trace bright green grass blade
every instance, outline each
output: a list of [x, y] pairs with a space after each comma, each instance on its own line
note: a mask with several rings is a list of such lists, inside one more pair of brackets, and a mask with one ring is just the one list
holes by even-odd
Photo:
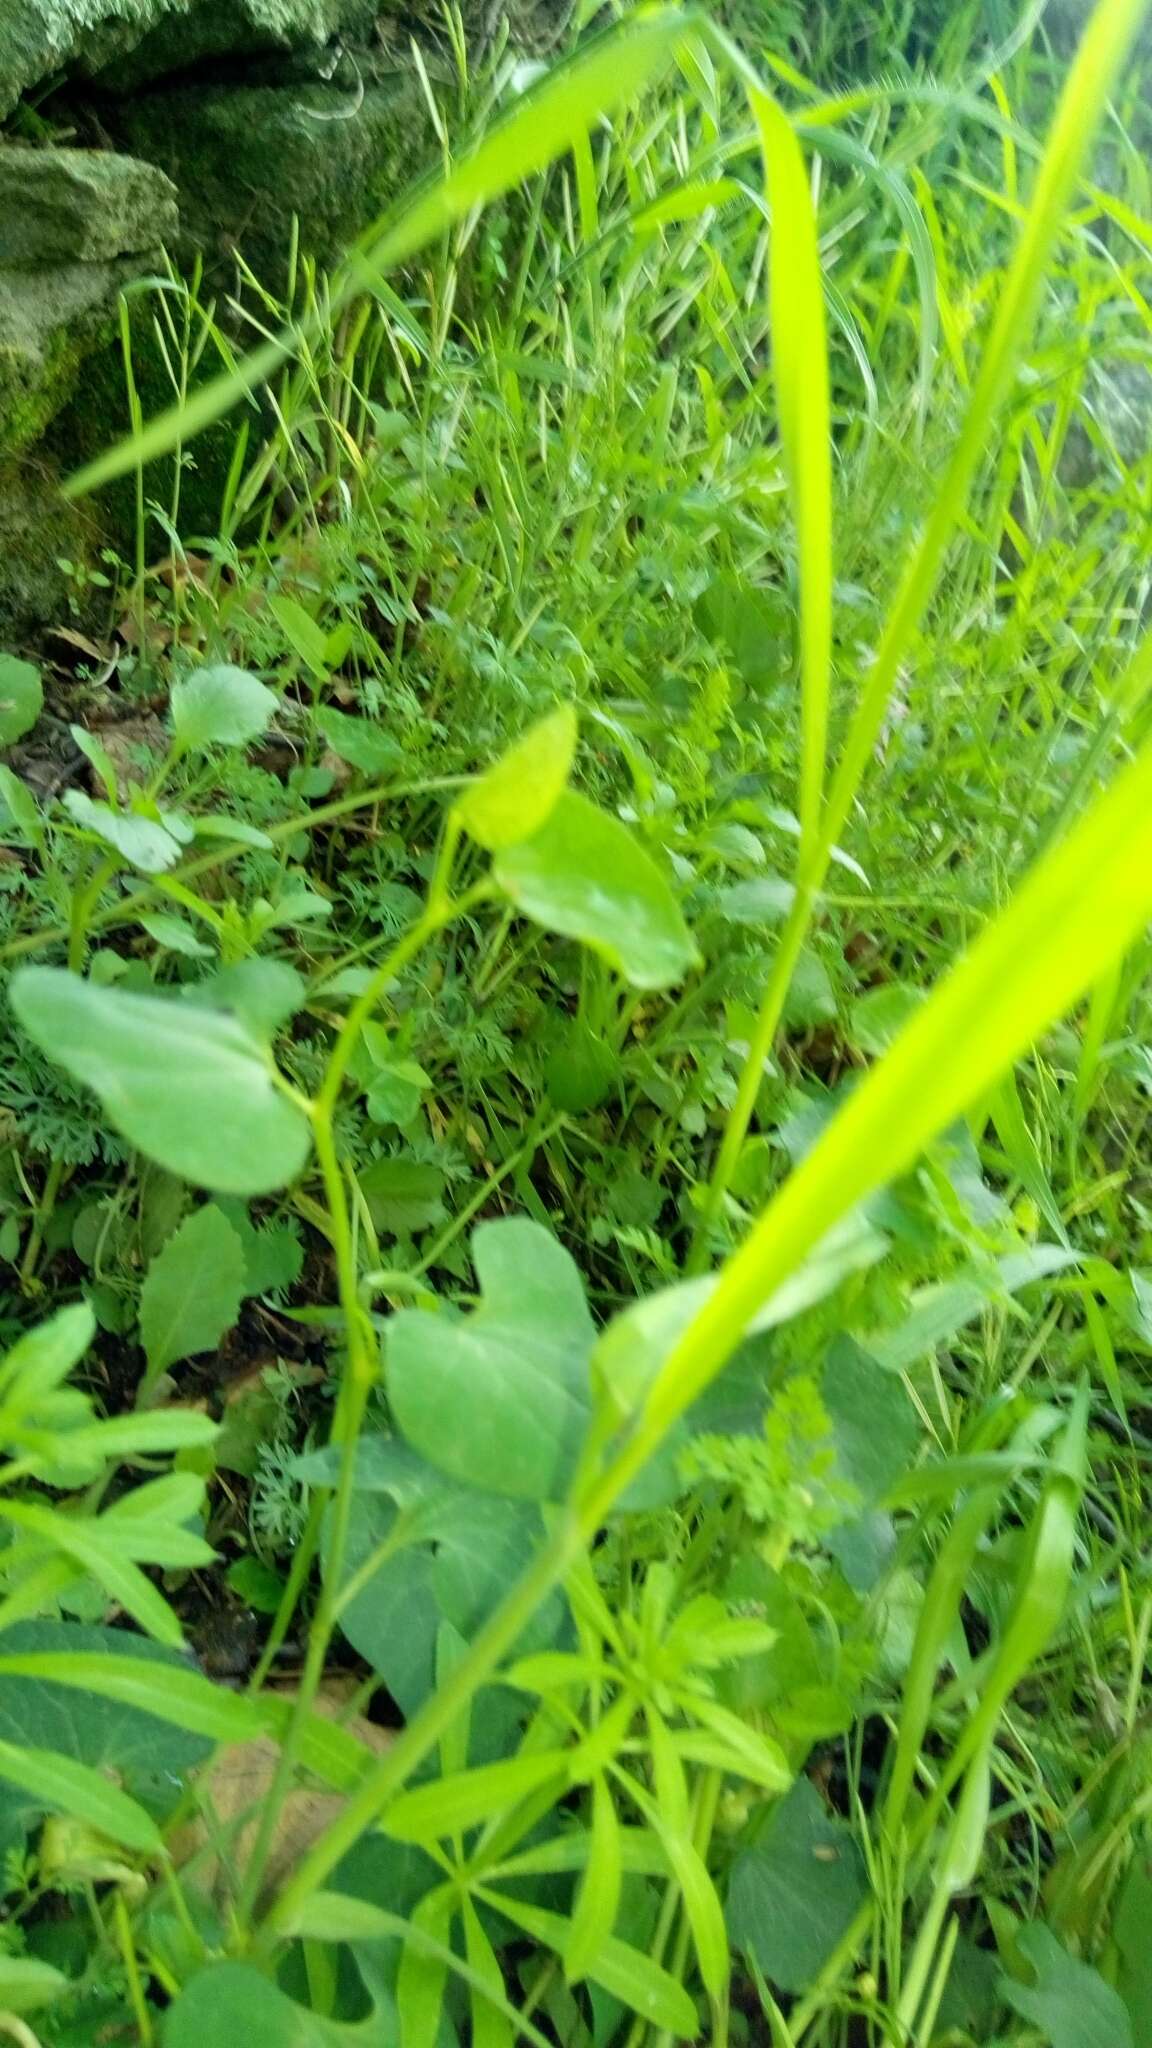
[[963, 514], [976, 472], [987, 450], [997, 411], [1007, 394], [1028, 337], [1042, 284], [1091, 138], [1146, 7], [1148, 0], [1102, 0], [1089, 24], [1062, 94], [1031, 202], [974, 384], [962, 429], [933, 509], [899, 586], [873, 666], [867, 678], [832, 785], [825, 823], [825, 845], [834, 844], [839, 838], [883, 722], [900, 669], [931, 597], [946, 549]]
[[794, 127], [734, 46], [716, 37], [743, 82], [759, 134], [771, 214], [769, 293], [773, 359], [779, 428], [789, 480], [799, 559], [802, 732], [799, 810], [804, 851], [815, 849], [819, 835], [827, 754], [831, 673], [833, 575], [830, 407], [826, 311], [816, 215], [809, 174]]
[[1058, 845], [1037, 864], [1010, 904], [932, 994], [782, 1189], [722, 1271], [716, 1291], [670, 1355], [654, 1387], [628, 1461], [638, 1467], [717, 1371], [758, 1309], [846, 1211], [899, 1174], [1110, 967], [1152, 915], [1152, 740]]
[[[692, 16], [672, 7], [635, 17], [587, 45], [575, 58], [557, 68], [484, 137], [480, 145], [451, 170], [424, 181], [396, 214], [376, 224], [360, 239], [333, 278], [322, 323], [331, 322], [358, 294], [374, 291], [383, 275], [409, 259], [461, 219], [547, 167], [605, 115], [631, 98], [670, 61], [678, 43], [696, 27]], [[75, 474], [66, 485], [67, 495], [78, 497], [184, 444], [261, 385], [286, 360], [319, 335], [322, 318], [317, 316], [287, 329], [217, 379]]]

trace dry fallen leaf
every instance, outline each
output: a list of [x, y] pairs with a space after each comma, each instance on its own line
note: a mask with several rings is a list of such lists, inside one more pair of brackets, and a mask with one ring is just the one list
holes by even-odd
[[[235, 1876], [244, 1869], [276, 1771], [280, 1748], [271, 1737], [225, 1749], [196, 1786], [202, 1812], [176, 1833], [170, 1844], [173, 1857], [195, 1884], [221, 1898], [233, 1891]], [[305, 1783], [290, 1795], [281, 1813], [265, 1874], [266, 1889], [275, 1890], [343, 1808], [341, 1795]], [[374, 1753], [381, 1754], [392, 1742], [392, 1732], [359, 1716], [347, 1717], [349, 1687], [331, 1683], [320, 1690], [314, 1711], [341, 1723]]]

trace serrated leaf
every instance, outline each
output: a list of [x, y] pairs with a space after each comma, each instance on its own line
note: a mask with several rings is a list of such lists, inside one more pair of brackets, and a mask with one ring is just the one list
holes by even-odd
[[10, 1000], [20, 1023], [41, 1049], [96, 1093], [112, 1125], [149, 1157], [191, 1182], [217, 1191], [247, 1195], [267, 1192], [294, 1179], [308, 1156], [312, 1134], [306, 1116], [277, 1089], [270, 1057], [238, 1020], [194, 1005], [102, 988], [57, 968], [19, 969], [10, 986]]
[[457, 815], [472, 838], [492, 853], [531, 837], [545, 825], [566, 787], [575, 754], [578, 732], [576, 714], [571, 705], [563, 705], [531, 727], [457, 802]]
[[246, 1290], [247, 1270], [244, 1249], [236, 1230], [216, 1206], [209, 1203], [186, 1219], [151, 1263], [140, 1296], [140, 1329], [148, 1363], [145, 1389], [172, 1363], [213, 1348], [236, 1320]]
[[[466, 1484], [530, 1501], [561, 1498], [581, 1449], [589, 1412], [588, 1367], [594, 1332], [578, 1268], [549, 1232], [527, 1219], [512, 1219], [481, 1225], [473, 1235], [473, 1255], [484, 1300], [471, 1317], [452, 1320], [409, 1309], [392, 1317], [387, 1334], [390, 1397], [402, 1434], [430, 1463]], [[444, 1429], [444, 1415], [453, 1415], [453, 1429]]]
[[581, 941], [603, 956], [632, 986], [658, 990], [681, 980], [698, 961], [698, 952], [670, 887], [654, 861], [622, 823], [579, 794], [565, 790], [542, 828], [529, 838], [503, 848], [494, 861], [493, 877], [517, 909], [546, 929]]
[[245, 746], [265, 731], [279, 705], [275, 694], [251, 674], [230, 664], [220, 663], [202, 667], [176, 684], [170, 695], [176, 753], [201, 752], [216, 746]]
[[34, 727], [43, 707], [43, 693], [40, 672], [35, 665], [11, 655], [0, 654], [0, 746], [6, 747], [14, 744]]

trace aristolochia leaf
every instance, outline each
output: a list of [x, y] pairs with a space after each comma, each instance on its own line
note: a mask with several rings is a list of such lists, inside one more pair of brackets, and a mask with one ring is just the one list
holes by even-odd
[[620, 821], [574, 791], [564, 791], [552, 807], [545, 823], [532, 836], [502, 847], [494, 863], [494, 878], [518, 910], [549, 930], [577, 939], [602, 955], [636, 988], [659, 989], [681, 980], [697, 961], [697, 951], [670, 886], [648, 852]]

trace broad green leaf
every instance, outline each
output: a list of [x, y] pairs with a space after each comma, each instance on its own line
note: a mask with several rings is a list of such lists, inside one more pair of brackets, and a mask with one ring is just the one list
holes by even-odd
[[1034, 2025], [1053, 2048], [1133, 2048], [1133, 2031], [1126, 2006], [1117, 1992], [1093, 1967], [1069, 1955], [1053, 1933], [1039, 1922], [1021, 1928], [1015, 1937], [1016, 1947], [1035, 1971], [1036, 1985], [1027, 1987], [1004, 1975], [1000, 1981], [1001, 1994], [1015, 2010]]
[[[468, 1318], [452, 1318], [403, 1309], [388, 1323], [386, 1343], [390, 1401], [404, 1437], [432, 1464], [466, 1484], [526, 1500], [560, 1499], [579, 1455], [588, 1416], [588, 1364], [594, 1333], [580, 1276], [571, 1258], [541, 1226], [524, 1219], [482, 1224], [473, 1235], [473, 1252], [483, 1304]], [[445, 1414], [453, 1415], [453, 1429], [444, 1430]]]
[[140, 1298], [140, 1329], [148, 1363], [145, 1389], [172, 1363], [212, 1348], [236, 1321], [246, 1288], [246, 1259], [239, 1235], [215, 1204], [208, 1204], [189, 1215], [150, 1264]]
[[34, 1747], [21, 1747], [0, 1739], [0, 1777], [50, 1810], [57, 1810], [83, 1822], [127, 1848], [155, 1855], [162, 1850], [162, 1840], [155, 1823], [141, 1806], [95, 1770], [68, 1757]]
[[284, 960], [251, 957], [217, 969], [197, 988], [196, 998], [214, 1008], [222, 1008], [232, 1013], [258, 1037], [271, 1039], [282, 1024], [304, 1004], [307, 993], [305, 983], [294, 967]]
[[3, 1955], [0, 1959], [0, 2008], [7, 2013], [21, 2015], [53, 2002], [71, 1990], [70, 1982], [62, 1973], [50, 1965], [29, 1956]]
[[751, 1956], [767, 1977], [782, 1990], [805, 1992], [850, 1924], [867, 1890], [863, 1863], [849, 1826], [827, 1815], [814, 1785], [801, 1778], [774, 1812], [756, 1844], [737, 1855], [730, 1879], [727, 1913], [728, 1930], [735, 1947]]
[[43, 692], [40, 671], [35, 665], [11, 655], [0, 653], [0, 747], [9, 747], [21, 739], [35, 724], [43, 708]]
[[841, 1335], [831, 1345], [821, 1381], [821, 1394], [832, 1425], [839, 1472], [859, 1493], [862, 1506], [871, 1506], [885, 1496], [892, 1485], [913, 1465], [920, 1434], [919, 1422], [901, 1378], [881, 1365], [849, 1336]]
[[440, 1220], [444, 1213], [442, 1195], [445, 1183], [442, 1171], [430, 1162], [404, 1156], [378, 1158], [359, 1174], [359, 1182], [376, 1229], [386, 1235], [407, 1236], [427, 1228]]
[[[604, 1940], [589, 1970], [589, 1978], [651, 2024], [687, 2041], [697, 2039], [698, 2015], [695, 2004], [678, 1980], [647, 1956], [614, 1936]], [[494, 1907], [535, 1940], [563, 1955], [569, 1923], [563, 1916], [486, 1889], [483, 1897]]]
[[490, 1820], [552, 1781], [560, 1790], [567, 1785], [569, 1760], [566, 1752], [529, 1753], [469, 1771], [455, 1773], [399, 1795], [389, 1806], [382, 1824], [389, 1835], [398, 1840], [428, 1845], [443, 1837], [467, 1831]]
[[[72, 1748], [87, 1761], [129, 1762], [136, 1769], [174, 1774], [207, 1753], [200, 1736], [214, 1742], [244, 1743], [270, 1733], [283, 1740], [293, 1713], [293, 1701], [287, 1694], [239, 1695], [215, 1685], [149, 1641], [117, 1631], [86, 1628], [70, 1623], [20, 1624], [0, 1635], [0, 1673], [4, 1680], [0, 1709], [0, 1734], [21, 1733], [25, 1726], [51, 1734], [57, 1748]], [[346, 1793], [359, 1782], [372, 1761], [372, 1753], [347, 1730], [323, 1716], [312, 1716], [305, 1727], [301, 1755], [306, 1769], [336, 1789]], [[126, 1642], [132, 1645], [132, 1655], [121, 1654]], [[99, 1737], [106, 1747], [92, 1749]], [[93, 1645], [107, 1645], [99, 1655]]]
[[588, 944], [637, 988], [662, 989], [682, 979], [697, 962], [698, 954], [671, 888], [649, 854], [621, 822], [578, 793], [566, 790], [555, 804], [544, 826], [530, 838], [503, 847], [492, 868], [497, 883], [518, 910], [545, 928]]
[[459, 799], [456, 808], [458, 818], [472, 838], [492, 853], [508, 848], [538, 832], [544, 826], [565, 789], [574, 759], [578, 732], [576, 713], [570, 705], [563, 705], [533, 726]]
[[368, 719], [347, 714], [327, 705], [316, 715], [317, 728], [330, 750], [349, 765], [371, 780], [381, 779], [396, 772], [404, 762], [404, 750], [399, 741]]
[[[398, 1533], [397, 1510], [404, 1513], [401, 1547], [378, 1566], [340, 1615], [340, 1627], [356, 1649], [377, 1670], [406, 1715], [414, 1714], [435, 1687], [437, 1637], [442, 1621], [471, 1641], [538, 1549], [545, 1533], [540, 1510], [528, 1502], [512, 1500], [460, 1486], [420, 1458], [402, 1442], [366, 1439], [360, 1447], [348, 1542], [347, 1575], [350, 1579]], [[540, 1606], [521, 1640], [522, 1649], [540, 1648], [554, 1640], [562, 1609], [558, 1596]], [[313, 1484], [333, 1484], [335, 1473], [326, 1451], [299, 1462]]]
[[[157, 1814], [173, 1810], [189, 1773], [209, 1755], [212, 1744], [191, 1731], [193, 1724], [179, 1710], [179, 1691], [188, 1680], [210, 1692], [209, 1683], [190, 1672], [181, 1658], [122, 1629], [102, 1629], [71, 1622], [17, 1622], [0, 1633], [0, 1741], [19, 1747], [29, 1746], [71, 1759], [119, 1785]], [[14, 1788], [0, 1791], [6, 1837], [17, 1841], [65, 1802], [28, 1788], [22, 1794]], [[165, 1704], [164, 1719], [140, 1710], [134, 1699], [108, 1699], [99, 1693], [99, 1678], [107, 1669], [130, 1665]], [[89, 1673], [96, 1683], [91, 1688], [84, 1683]]]
[[93, 800], [79, 790], [69, 790], [64, 797], [64, 806], [75, 823], [118, 852], [129, 865], [144, 873], [160, 873], [175, 865], [182, 855], [183, 844], [159, 819], [115, 809], [107, 803]]
[[9, 995], [20, 1024], [44, 1051], [97, 1094], [112, 1125], [149, 1157], [193, 1183], [219, 1191], [248, 1195], [270, 1191], [294, 1179], [309, 1154], [311, 1135], [307, 1117], [277, 1087], [270, 1057], [237, 1020], [193, 1005], [99, 987], [59, 969], [33, 967], [17, 971]]
[[217, 746], [245, 746], [264, 732], [279, 706], [275, 694], [255, 677], [233, 665], [221, 663], [201, 667], [175, 684], [170, 697], [174, 732], [174, 750], [178, 755], [201, 752]]
[[314, 2014], [288, 1997], [271, 1980], [247, 1963], [224, 1961], [210, 1964], [187, 1981], [165, 2017], [161, 2048], [205, 2048], [205, 2044], [217, 2044], [217, 2048], [232, 2048], [232, 2043], [243, 2043], [243, 2048], [372, 2048], [394, 2039], [393, 2023], [380, 2012], [366, 2021], [346, 2025]]

